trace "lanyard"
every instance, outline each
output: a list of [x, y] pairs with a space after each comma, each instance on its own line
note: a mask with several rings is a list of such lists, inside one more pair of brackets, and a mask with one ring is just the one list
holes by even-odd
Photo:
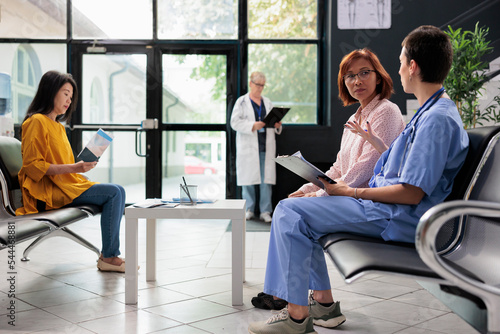
[[262, 119], [261, 115], [262, 111], [263, 99], [261, 99], [261, 104], [259, 105], [252, 100], [251, 99], [252, 104], [257, 112], [258, 112], [258, 121], [261, 121]]
[[430, 97], [425, 102], [420, 108], [418, 108], [417, 112], [413, 117], [408, 125], [412, 124], [410, 132], [410, 142], [408, 146], [408, 138], [406, 139], [405, 148], [403, 152], [403, 156], [399, 165], [398, 176], [399, 178], [401, 175], [401, 169], [403, 169], [403, 163], [405, 160], [406, 155], [406, 151], [411, 149], [411, 145], [412, 145], [415, 138], [415, 127], [422, 114], [431, 108], [439, 99], [444, 92], [444, 87], [442, 87]]

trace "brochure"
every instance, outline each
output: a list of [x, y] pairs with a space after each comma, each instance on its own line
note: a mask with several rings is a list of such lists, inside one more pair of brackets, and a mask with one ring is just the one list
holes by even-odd
[[330, 178], [319, 169], [312, 164], [307, 161], [302, 155], [300, 151], [298, 151], [292, 155], [279, 156], [274, 159], [277, 163], [288, 169], [308, 181], [318, 186], [323, 189], [324, 187], [323, 183], [317, 178], [320, 177], [326, 180], [331, 184], [336, 182]]
[[[199, 197], [196, 201], [197, 204], [208, 204], [215, 203], [216, 201], [216, 199], [199, 199]], [[168, 200], [163, 200], [164, 203], [180, 203], [180, 198], [176, 197], [173, 198]]]
[[154, 208], [158, 207], [165, 208], [173, 208], [177, 206], [178, 206], [178, 204], [172, 203], [167, 203], [164, 201], [160, 199], [147, 199], [143, 201], [133, 204], [134, 207], [145, 208]]
[[111, 135], [107, 133], [103, 130], [99, 129], [96, 134], [92, 137], [90, 141], [78, 155], [75, 160], [76, 162], [81, 161], [89, 162], [98, 161], [99, 159], [110, 144], [113, 139]]

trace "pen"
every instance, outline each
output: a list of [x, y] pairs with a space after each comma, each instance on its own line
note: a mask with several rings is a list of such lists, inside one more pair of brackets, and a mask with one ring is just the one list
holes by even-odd
[[[191, 204], [195, 204], [194, 203], [190, 195], [186, 181], [184, 177], [184, 175], [182, 178], [184, 183], [185, 189], [185, 191], [188, 196], [191, 203]], [[181, 187], [183, 187], [182, 185], [181, 183]]]

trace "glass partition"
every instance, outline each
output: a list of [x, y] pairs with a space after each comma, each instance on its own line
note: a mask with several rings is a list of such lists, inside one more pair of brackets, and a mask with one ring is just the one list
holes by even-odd
[[263, 72], [266, 76], [266, 86], [262, 94], [270, 99], [275, 106], [279, 106], [292, 107], [283, 119], [283, 123], [304, 124], [317, 124], [317, 48], [316, 44], [249, 44], [249, 78], [251, 72], [257, 69]]
[[[109, 146], [100, 158], [96, 167], [85, 174], [91, 181], [106, 183], [114, 183], [122, 185], [125, 188], [127, 196], [127, 203], [137, 202], [145, 198], [145, 189], [144, 185], [145, 179], [145, 160], [135, 154], [135, 132], [105, 131], [113, 136], [113, 140]], [[96, 131], [82, 131], [82, 142], [83, 146], [87, 144]]]
[[162, 182], [163, 192], [162, 198], [170, 198], [179, 196], [179, 186], [183, 176], [188, 184], [198, 185], [198, 197], [201, 199], [225, 199], [225, 193], [226, 163], [225, 161], [226, 151], [226, 136], [225, 132], [212, 131], [170, 131], [163, 134], [163, 178]]
[[42, 39], [66, 39], [67, 33], [67, 26], [66, 28], [67, 17], [66, 12], [67, 4], [67, 0], [35, 1], [26, 1], [0, 0], [0, 6], [1, 10], [0, 17], [0, 38], [19, 38]]
[[238, 4], [237, 0], [210, 0], [206, 1], [192, 0], [158, 0], [158, 39], [233, 39], [237, 38], [237, 31], [238, 23], [237, 18], [238, 8]]
[[139, 54], [131, 55], [110, 55], [84, 54], [83, 58], [82, 85], [81, 93], [82, 103], [82, 122], [89, 124], [95, 123], [102, 124], [138, 124], [146, 118], [146, 55]]
[[72, 0], [73, 38], [80, 39], [152, 39], [152, 0]]
[[317, 8], [317, 0], [290, 0], [286, 1], [278, 0], [248, 0], [249, 21], [248, 32], [249, 39], [317, 39], [317, 19], [318, 15]]
[[7, 44], [0, 44], [0, 52], [2, 59], [0, 62], [0, 71], [10, 84], [10, 99], [9, 110], [4, 116], [12, 117], [15, 124], [21, 124], [24, 118], [27, 109], [35, 95], [40, 80], [43, 74], [50, 70], [56, 70], [62, 72], [66, 72], [66, 44], [29, 44], [9, 43]]
[[226, 122], [226, 78], [227, 74], [226, 55], [178, 55], [164, 54], [163, 59], [163, 123], [221, 124]]

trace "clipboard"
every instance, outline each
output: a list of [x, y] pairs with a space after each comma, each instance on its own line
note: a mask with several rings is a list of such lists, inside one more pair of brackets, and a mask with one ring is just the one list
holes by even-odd
[[266, 127], [270, 127], [270, 128], [274, 127], [275, 123], [281, 121], [282, 119], [291, 108], [283, 107], [273, 107], [263, 120], [264, 123], [266, 123]]
[[279, 156], [273, 160], [279, 164], [310, 182], [314, 184], [323, 189], [325, 188], [322, 182], [318, 180], [318, 176], [326, 180], [331, 184], [337, 183], [325, 174], [319, 169], [315, 166], [307, 161], [302, 155], [300, 151], [298, 151], [290, 156]]

